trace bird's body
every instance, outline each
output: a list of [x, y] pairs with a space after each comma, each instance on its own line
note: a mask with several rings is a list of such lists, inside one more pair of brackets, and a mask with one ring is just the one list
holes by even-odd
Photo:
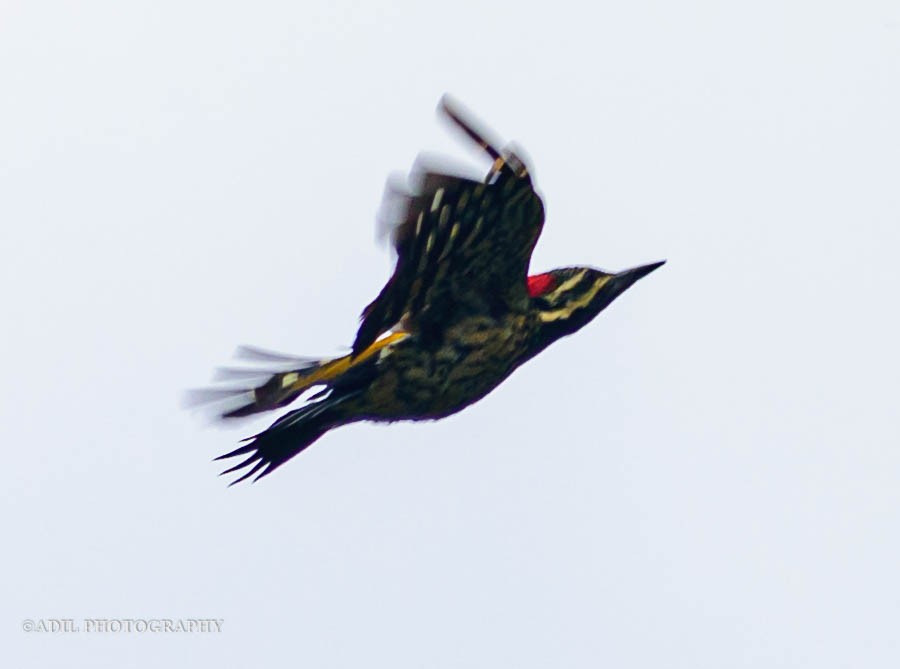
[[555, 340], [579, 329], [637, 280], [663, 263], [657, 263], [614, 274], [590, 268], [567, 268], [527, 277], [531, 254], [544, 224], [544, 207], [523, 161], [511, 152], [501, 153], [445, 100], [441, 109], [495, 160], [484, 182], [433, 172], [426, 173], [417, 191], [402, 196], [400, 220], [395, 224], [393, 239], [398, 255], [396, 270], [379, 295], [366, 309], [350, 355], [323, 361], [283, 358], [289, 369], [273, 373], [259, 387], [235, 393], [241, 405], [223, 415], [240, 416], [285, 406], [313, 388], [320, 391], [244, 445], [222, 457], [248, 456], [230, 471], [251, 467], [238, 480], [266, 475], [334, 427], [362, 420], [383, 421], [440, 419], [457, 412], [487, 395], [521, 365]]

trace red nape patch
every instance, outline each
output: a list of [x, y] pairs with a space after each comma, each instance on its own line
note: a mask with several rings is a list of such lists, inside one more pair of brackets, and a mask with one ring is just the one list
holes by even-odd
[[538, 297], [553, 289], [557, 285], [554, 277], [549, 273], [527, 276], [527, 288], [528, 292], [531, 297]]

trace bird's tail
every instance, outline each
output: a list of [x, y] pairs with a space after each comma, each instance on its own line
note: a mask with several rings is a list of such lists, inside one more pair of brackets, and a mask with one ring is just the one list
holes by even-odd
[[220, 370], [219, 379], [243, 379], [244, 386], [189, 391], [186, 400], [187, 405], [210, 404], [222, 418], [242, 417], [285, 406], [311, 390], [317, 391], [306, 399], [307, 404], [284, 415], [265, 430], [243, 441], [243, 445], [215, 460], [247, 456], [242, 462], [226, 470], [224, 474], [246, 469], [232, 485], [255, 475], [254, 481], [270, 473], [282, 464], [308, 447], [332, 428], [353, 420], [352, 415], [341, 404], [363, 393], [375, 372], [378, 352], [408, 337], [408, 333], [400, 331], [387, 334], [359, 353], [321, 361], [294, 357], [247, 347], [238, 350], [239, 357], [265, 363], [267, 369], [241, 368]]
[[243, 441], [248, 443], [215, 459], [220, 460], [246, 455], [248, 456], [238, 464], [223, 471], [222, 475], [246, 469], [230, 486], [256, 475], [254, 481], [268, 474], [312, 444], [330, 429], [340, 424], [341, 418], [335, 407], [361, 392], [357, 390], [348, 392], [333, 392], [325, 398], [310, 403], [281, 417], [267, 429]]

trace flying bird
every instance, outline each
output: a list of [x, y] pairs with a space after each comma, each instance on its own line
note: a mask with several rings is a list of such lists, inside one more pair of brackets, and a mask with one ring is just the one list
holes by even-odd
[[261, 378], [257, 387], [219, 390], [231, 400], [222, 418], [245, 416], [284, 407], [306, 394], [305, 403], [216, 460], [244, 457], [221, 474], [239, 473], [232, 485], [255, 475], [254, 481], [266, 476], [334, 428], [359, 421], [430, 420], [449, 416], [480, 400], [502, 383], [514, 370], [560, 338], [578, 331], [637, 281], [662, 265], [665, 260], [614, 273], [590, 267], [567, 267], [529, 276], [530, 258], [544, 223], [544, 207], [524, 160], [510, 148], [502, 149], [455, 103], [445, 96], [439, 110], [493, 161], [483, 181], [427, 170], [415, 191], [403, 193], [389, 187], [388, 197], [398, 215], [391, 236], [397, 256], [395, 271], [376, 298], [364, 310], [350, 354], [327, 360], [310, 360], [244, 348], [244, 354], [282, 365]]

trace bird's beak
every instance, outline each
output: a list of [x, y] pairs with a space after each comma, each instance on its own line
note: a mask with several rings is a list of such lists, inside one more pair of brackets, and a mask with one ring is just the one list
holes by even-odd
[[657, 262], [625, 270], [614, 275], [609, 285], [609, 291], [614, 298], [622, 293], [630, 287], [636, 282], [658, 268], [663, 265], [666, 261]]
[[609, 278], [604, 284], [598, 295], [603, 297], [595, 303], [595, 314], [602, 310], [640, 279], [653, 271], [663, 265], [667, 261], [661, 261], [636, 267], [613, 274]]

